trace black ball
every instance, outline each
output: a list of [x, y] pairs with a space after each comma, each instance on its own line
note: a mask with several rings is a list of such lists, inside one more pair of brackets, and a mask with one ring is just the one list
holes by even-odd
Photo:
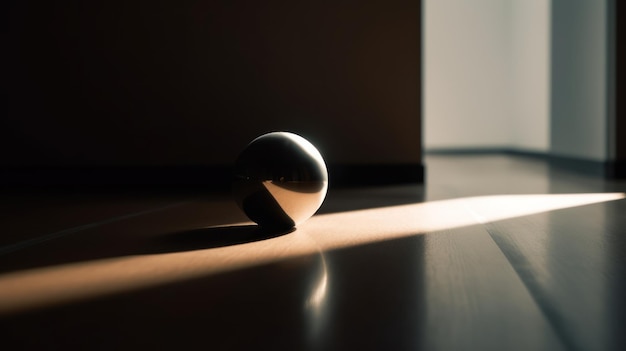
[[264, 228], [275, 229], [290, 229], [302, 223], [312, 216], [320, 207], [326, 195], [328, 184], [328, 172], [324, 161], [320, 153], [309, 141], [298, 135], [287, 132], [272, 132], [261, 136], [253, 140], [240, 154], [235, 164], [233, 186], [233, 193], [238, 205], [250, 219]]

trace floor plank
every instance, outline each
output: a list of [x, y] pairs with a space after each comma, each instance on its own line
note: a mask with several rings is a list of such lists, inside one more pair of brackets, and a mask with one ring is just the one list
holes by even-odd
[[[0, 332], [5, 344], [30, 349], [95, 349], [180, 348], [245, 349], [255, 348], [328, 350], [353, 349], [481, 349], [618, 350], [625, 345], [621, 326], [626, 322], [623, 297], [626, 292], [626, 200], [618, 198], [626, 191], [626, 183], [583, 176], [552, 168], [537, 159], [494, 155], [465, 157], [451, 156], [427, 156], [428, 184], [332, 190], [319, 213], [293, 232], [268, 234], [251, 225], [228, 197], [162, 194], [91, 196], [15, 197], [2, 202], [3, 246], [62, 230], [79, 228], [73, 232], [0, 255]], [[107, 222], [111, 218], [135, 213], [149, 211]], [[179, 205], [154, 211], [149, 210], [173, 204]]]
[[[623, 247], [626, 219], [626, 200], [604, 203], [566, 209], [530, 216], [485, 224], [487, 228], [530, 291], [547, 318], [564, 340], [569, 340], [569, 350], [608, 350], [617, 347], [623, 340], [623, 331], [614, 327], [615, 319], [625, 321], [624, 311], [616, 307], [623, 306], [623, 296], [616, 295], [614, 291], [624, 291], [626, 268]], [[621, 244], [623, 250], [615, 250]]]

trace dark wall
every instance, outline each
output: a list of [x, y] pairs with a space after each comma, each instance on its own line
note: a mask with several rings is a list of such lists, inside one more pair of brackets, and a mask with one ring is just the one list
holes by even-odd
[[137, 165], [141, 166], [164, 165], [229, 164], [251, 138], [271, 130], [292, 130], [316, 143], [329, 162], [352, 164], [421, 163], [420, 83], [420, 1], [399, 0], [381, 1], [287, 1], [195, 0], [173, 1], [14, 1], [9, 7], [9, 25], [4, 47], [3, 93], [8, 99], [8, 113], [0, 124], [0, 157], [3, 166], [44, 165]]
[[[616, 128], [615, 132], [616, 148], [616, 159], [622, 162], [626, 162], [626, 4], [622, 1], [615, 1], [615, 18], [616, 30], [615, 34], [616, 42], [616, 56], [615, 60], [616, 66], [616, 94], [615, 98], [616, 108]], [[621, 176], [626, 177], [626, 174]]]

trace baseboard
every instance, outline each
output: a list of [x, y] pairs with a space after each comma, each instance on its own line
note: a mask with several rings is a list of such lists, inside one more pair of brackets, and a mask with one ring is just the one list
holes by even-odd
[[557, 168], [588, 175], [600, 177], [611, 180], [620, 179], [626, 179], [626, 161], [605, 161], [591, 160], [567, 156], [549, 155], [544, 155], [551, 167]]
[[0, 169], [0, 184], [5, 188], [10, 188], [58, 189], [76, 188], [74, 189], [107, 190], [111, 188], [122, 189], [186, 189], [205, 189], [209, 191], [227, 191], [226, 185], [230, 183], [232, 176], [231, 166], [219, 165], [217, 166], [152, 166], [130, 167], [109, 166], [49, 167], [5, 167]]
[[428, 155], [495, 155], [500, 154], [541, 159], [549, 163], [550, 167], [557, 169], [565, 170], [583, 174], [607, 178], [608, 179], [626, 179], [626, 161], [601, 161], [565, 156], [555, 155], [540, 151], [494, 147], [495, 148], [478, 148], [458, 149], [454, 148], [446, 149], [430, 149], [425, 152]]
[[[208, 191], [230, 191], [232, 176], [232, 165], [218, 165], [216, 166], [174, 166], [152, 167], [8, 167], [0, 168], [0, 187], [5, 188], [77, 188], [106, 189], [110, 188], [151, 189], [155, 188], [159, 189], [202, 189]], [[424, 167], [420, 164], [378, 164], [370, 165], [358, 164], [354, 165], [338, 164], [330, 164], [328, 168], [331, 187], [382, 185], [413, 183], [424, 183]]]
[[425, 167], [419, 163], [409, 163], [407, 164], [369, 164], [365, 165], [361, 164], [352, 165], [340, 164], [333, 164], [329, 165], [329, 182], [331, 186], [338, 186], [342, 187], [351, 186], [364, 186], [383, 185], [406, 184], [420, 184], [424, 183]]
[[511, 150], [504, 147], [478, 147], [476, 148], [433, 148], [425, 150], [425, 154], [430, 155], [491, 155], [507, 153]]
[[552, 155], [545, 155], [551, 167], [565, 170], [582, 174], [606, 178], [610, 178], [607, 172], [607, 162], [603, 161], [591, 160], [566, 156]]

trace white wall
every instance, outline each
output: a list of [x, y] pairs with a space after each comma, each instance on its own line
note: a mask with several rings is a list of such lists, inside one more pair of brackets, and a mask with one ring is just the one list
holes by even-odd
[[426, 149], [465, 148], [517, 148], [536, 151], [546, 151], [549, 146], [549, 74], [549, 24], [550, 0], [424, 0], [424, 68], [423, 90], [424, 94], [424, 143]]
[[607, 75], [607, 5], [607, 0], [553, 0], [552, 26], [551, 109], [551, 152], [556, 155], [600, 161], [608, 158], [607, 126], [608, 102], [607, 97], [608, 90]]
[[508, 18], [509, 10], [508, 1], [496, 0], [424, 0], [423, 4], [424, 48], [423, 52], [424, 144], [426, 148], [484, 147], [501, 146], [508, 143], [509, 95], [508, 79], [509, 61], [507, 48], [509, 44]]
[[511, 33], [511, 66], [510, 71], [511, 97], [510, 144], [512, 148], [534, 151], [545, 152], [549, 150], [550, 144], [550, 37], [550, 0], [513, 0], [512, 4]]

